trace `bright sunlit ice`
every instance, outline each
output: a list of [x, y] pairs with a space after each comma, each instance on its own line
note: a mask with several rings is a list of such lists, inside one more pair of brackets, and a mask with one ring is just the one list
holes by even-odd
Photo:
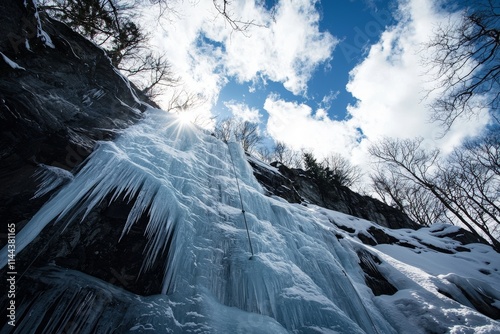
[[185, 126], [192, 125], [194, 121], [194, 116], [192, 112], [188, 111], [181, 111], [176, 113], [177, 118], [180, 126]]
[[176, 139], [186, 130], [190, 129], [194, 129], [194, 124], [196, 120], [196, 116], [194, 112], [190, 111], [182, 110], [183, 111], [179, 111], [172, 113], [170, 113], [174, 115], [173, 123], [172, 121], [167, 127], [172, 127], [175, 129], [176, 133]]

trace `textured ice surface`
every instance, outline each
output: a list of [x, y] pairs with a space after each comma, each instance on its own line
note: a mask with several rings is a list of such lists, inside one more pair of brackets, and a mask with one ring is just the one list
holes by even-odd
[[73, 175], [72, 173], [60, 168], [43, 164], [40, 164], [34, 176], [38, 180], [39, 187], [35, 193], [34, 198], [42, 196], [56, 189], [69, 181], [73, 180]]
[[[437, 276], [451, 273], [435, 270], [426, 257], [423, 269], [418, 267], [419, 252], [400, 253], [394, 246], [371, 247], [361, 244], [355, 237], [337, 228], [332, 222], [359, 230], [368, 229], [372, 223], [314, 206], [304, 206], [265, 196], [254, 176], [243, 152], [235, 142], [227, 145], [191, 125], [182, 124], [175, 116], [151, 108], [142, 122], [129, 128], [114, 142], [102, 142], [78, 173], [40, 210], [17, 236], [17, 249], [22, 250], [50, 221], [63, 220], [66, 226], [85, 216], [107, 196], [119, 197], [124, 195], [135, 203], [123, 227], [123, 234], [127, 233], [145, 211], [150, 216], [146, 232], [149, 242], [145, 249], [142, 270], [144, 275], [166, 249], [170, 234], [174, 230], [167, 261], [162, 295], [144, 298], [113, 288], [103, 296], [95, 292], [101, 289], [109, 291], [109, 285], [77, 272], [68, 272], [52, 269], [46, 283], [54, 287], [36, 298], [31, 312], [45, 312], [56, 300], [64, 302], [54, 314], [56, 329], [69, 311], [75, 313], [81, 307], [93, 308], [96, 314], [90, 314], [88, 321], [109, 330], [119, 325], [123, 332], [161, 332], [268, 333], [290, 332], [305, 333], [422, 333], [439, 323], [439, 328], [457, 328], [457, 332], [499, 332], [500, 327], [498, 323], [440, 294], [437, 287], [441, 281]], [[399, 291], [393, 296], [374, 297], [365, 283], [356, 252], [357, 248], [363, 248], [381, 257], [380, 270]], [[235, 175], [238, 179], [255, 255], [251, 260]], [[489, 278], [481, 283], [497, 295], [493, 283], [500, 275], [493, 271]], [[120, 300], [115, 306], [102, 307], [106, 295]], [[393, 231], [385, 230], [402, 238], [410, 238], [411, 230]], [[455, 275], [443, 277], [447, 282], [458, 281], [465, 273], [455, 271]], [[421, 232], [420, 240], [427, 234], [429, 244], [441, 239], [428, 232]], [[500, 257], [491, 250], [492, 263], [500, 264]], [[4, 248], [0, 256], [4, 266], [6, 257]], [[461, 258], [453, 258], [455, 265], [461, 265]], [[89, 293], [81, 286], [94, 286]], [[135, 300], [128, 307], [125, 300]], [[233, 173], [231, 155], [235, 166]]]

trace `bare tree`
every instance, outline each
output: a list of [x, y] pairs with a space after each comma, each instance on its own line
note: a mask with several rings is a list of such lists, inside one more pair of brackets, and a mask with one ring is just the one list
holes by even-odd
[[[242, 15], [237, 15], [234, 9], [233, 1], [227, 0], [212, 0], [213, 6], [217, 10], [218, 17], [222, 18], [229, 26], [232, 31], [242, 33], [246, 35], [249, 28], [253, 26], [260, 27], [266, 27], [265, 25], [257, 22], [252, 18], [247, 19], [242, 17]], [[179, 14], [176, 9], [177, 4], [181, 0], [135, 0], [141, 3], [148, 5], [152, 4], [158, 7], [158, 13], [157, 17], [159, 22], [165, 19], [168, 21], [170, 16]], [[277, 0], [271, 0], [273, 1], [260, 2], [256, 2], [263, 7], [271, 7], [270, 10], [272, 18], [274, 18]], [[193, 4], [197, 4], [199, 2], [193, 2]]]
[[64, 22], [76, 31], [92, 40], [98, 45], [104, 48], [110, 57], [114, 66], [117, 67], [123, 59], [135, 51], [145, 41], [146, 37], [132, 19], [134, 6], [119, 0], [44, 0], [39, 9], [47, 11], [50, 15]]
[[262, 141], [262, 138], [259, 133], [258, 124], [247, 121], [238, 122], [234, 133], [235, 139], [241, 143], [243, 148], [245, 152], [250, 152], [254, 149], [256, 145]]
[[436, 73], [437, 85], [441, 91], [439, 97], [432, 106], [434, 111], [432, 120], [439, 122], [448, 130], [458, 117], [470, 117], [476, 115], [482, 110], [489, 109], [490, 113], [496, 122], [500, 122], [498, 109], [500, 102], [500, 2], [492, 0], [479, 0], [462, 10], [460, 22], [451, 21], [438, 27], [433, 38], [424, 48], [431, 51], [431, 56], [424, 60], [431, 65], [431, 72]]
[[445, 209], [441, 202], [431, 193], [425, 188], [420, 186], [414, 182], [404, 179], [400, 176], [394, 173], [389, 169], [378, 170], [370, 176], [372, 188], [379, 197], [384, 203], [397, 209], [405, 213], [414, 221], [422, 225], [427, 226], [440, 221], [450, 221], [446, 218]]
[[407, 202], [405, 201], [405, 197], [404, 190], [407, 186], [406, 182], [401, 178], [396, 175], [390, 170], [384, 170], [378, 169], [377, 171], [370, 175], [371, 183], [372, 188], [378, 196], [384, 203], [401, 211], [406, 213]]
[[[172, 73], [170, 64], [164, 55], [153, 52], [149, 43], [149, 38], [134, 20], [141, 6], [156, 6], [158, 10], [158, 19], [166, 17], [171, 14], [176, 14], [176, 7], [180, 1], [174, 0], [41, 0], [40, 9], [44, 10], [50, 15], [68, 24], [71, 28], [90, 39], [105, 50], [113, 65], [120, 70], [146, 95], [153, 99], [163, 94], [165, 87], [176, 87], [179, 83], [180, 79]], [[234, 31], [245, 33], [250, 26], [263, 26], [252, 20], [246, 20], [238, 17], [233, 9], [232, 1], [224, 0], [212, 0], [214, 7]]]
[[171, 87], [178, 84], [179, 79], [173, 75], [170, 64], [165, 56], [157, 54], [150, 50], [148, 35], [144, 34], [142, 30], [133, 20], [137, 8], [134, 3], [121, 0], [44, 0], [40, 7], [54, 17], [66, 23], [73, 29], [85, 36], [104, 49], [109, 57], [113, 65], [129, 77], [139, 88], [146, 95], [154, 98], [162, 93], [161, 87]]
[[328, 176], [332, 181], [347, 187], [351, 187], [360, 180], [362, 176], [361, 169], [357, 166], [354, 165], [348, 160], [340, 154], [336, 153], [332, 153], [323, 160], [322, 166], [327, 169]]
[[288, 145], [281, 141], [277, 141], [275, 144], [272, 155], [273, 159], [290, 168], [302, 168], [302, 157], [303, 153], [299, 151], [291, 149]]
[[[442, 172], [442, 179], [450, 194], [450, 196], [457, 205], [464, 209], [475, 223], [481, 226], [482, 231], [488, 231], [487, 236], [494, 235], [491, 231], [496, 229], [500, 223], [500, 177], [495, 169], [489, 164], [483, 163], [488, 160], [488, 155], [485, 155], [485, 141], [481, 140], [480, 141], [470, 142], [463, 147], [456, 149], [448, 160], [448, 164]], [[499, 144], [497, 140], [495, 152], [499, 150]], [[493, 153], [490, 149], [487, 153]], [[492, 162], [498, 164], [498, 160]]]
[[[370, 147], [369, 151], [371, 155], [375, 157], [384, 164], [384, 168], [388, 169], [399, 179], [410, 184], [423, 188], [435, 197], [452, 217], [452, 220], [459, 222], [469, 229], [474, 235], [481, 236], [479, 231], [488, 238], [495, 249], [500, 250], [500, 242], [493, 236], [491, 227], [484, 222], [484, 217], [489, 214], [475, 201], [479, 201], [477, 194], [483, 182], [489, 182], [487, 174], [479, 175], [473, 177], [475, 185], [465, 179], [466, 175], [476, 168], [476, 164], [464, 173], [465, 166], [456, 163], [463, 160], [443, 161], [438, 150], [429, 151], [422, 148], [422, 138], [411, 140], [386, 139]], [[497, 201], [498, 193], [498, 186], [494, 187], [488, 189], [494, 192], [485, 196], [487, 201]], [[468, 156], [464, 161], [469, 161], [472, 156]]]
[[488, 169], [498, 177], [500, 177], [500, 129], [496, 128], [492, 128], [491, 130], [487, 132], [484, 136], [478, 139], [469, 141], [464, 144], [464, 149], [471, 152], [474, 152], [474, 157], [480, 165], [485, 167]]
[[234, 140], [240, 143], [245, 151], [251, 153], [256, 147], [262, 140], [262, 138], [259, 133], [258, 124], [246, 121], [238, 120], [234, 118], [226, 118], [216, 124], [214, 132], [215, 136], [220, 139], [227, 143], [232, 140]]
[[174, 90], [174, 91], [166, 107], [166, 111], [171, 112], [183, 112], [191, 109], [205, 102], [204, 98], [198, 94], [191, 93], [183, 89], [179, 90]]
[[265, 145], [260, 145], [260, 146], [256, 148], [256, 152], [254, 153], [258, 159], [262, 160], [261, 161], [266, 163], [269, 164], [273, 162], [273, 153], [269, 147]]
[[217, 122], [214, 131], [215, 136], [219, 139], [226, 143], [229, 143], [233, 137], [234, 126], [234, 122], [235, 122], [234, 118], [226, 118], [221, 121]]
[[212, 0], [215, 8], [218, 12], [226, 21], [229, 25], [233, 31], [241, 32], [245, 34], [249, 27], [253, 26], [264, 27], [264, 26], [255, 22], [255, 20], [247, 20], [240, 18], [236, 18], [235, 14], [231, 11], [231, 7], [232, 1], [226, 0]]
[[171, 68], [171, 65], [164, 55], [155, 54], [153, 51], [149, 50], [149, 51], [137, 53], [121, 62], [117, 68], [127, 74], [128, 78], [132, 80], [136, 84], [143, 94], [153, 99], [164, 93], [164, 89], [168, 87], [170, 88], [178, 86], [180, 83], [180, 78], [175, 76]]
[[287, 150], [287, 147], [285, 143], [280, 141], [277, 141], [275, 144], [274, 149], [273, 151], [275, 159], [279, 162], [283, 164], [286, 164], [283, 162], [285, 159], [285, 154]]

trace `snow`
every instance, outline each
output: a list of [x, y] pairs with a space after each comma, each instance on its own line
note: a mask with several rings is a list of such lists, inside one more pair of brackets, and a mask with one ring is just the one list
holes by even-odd
[[[35, 11], [34, 16], [36, 20], [37, 24], [37, 37], [41, 40], [43, 44], [53, 49], [55, 48], [55, 46], [52, 41], [49, 35], [43, 30], [39, 12], [38, 10], [38, 6], [37, 1], [33, 1], [34, 9]], [[27, 3], [25, 1], [25, 7], [27, 7]]]
[[5, 62], [12, 68], [15, 69], [25, 70], [26, 69], [22, 67], [13, 61], [1, 52], [0, 53], [0, 54]]
[[[66, 319], [80, 308], [84, 300], [64, 306], [63, 300], [74, 300], [79, 286], [102, 288], [107, 293], [96, 296], [84, 306], [102, 312], [77, 325], [82, 328], [97, 323], [104, 333], [118, 323], [129, 332], [296, 333], [424, 333], [428, 332], [471, 333], [500, 333], [500, 324], [475, 310], [459, 288], [477, 295], [478, 288], [493, 299], [493, 306], [499, 305], [500, 255], [486, 245], [473, 244], [464, 246], [469, 252], [455, 250], [459, 243], [443, 236], [456, 228], [444, 225], [416, 230], [391, 230], [367, 221], [312, 205], [291, 204], [281, 199], [266, 196], [256, 179], [243, 151], [236, 143], [225, 144], [200, 129], [182, 122], [174, 115], [150, 108], [143, 121], [129, 128], [113, 142], [101, 142], [74, 177], [52, 167], [44, 167], [41, 194], [63, 185], [16, 236], [16, 248], [19, 252], [34, 239], [46, 225], [59, 220], [64, 222], [63, 227], [83, 221], [90, 212], [106, 198], [125, 197], [134, 204], [123, 227], [124, 236], [144, 213], [149, 220], [145, 233], [149, 240], [144, 252], [142, 271], [145, 275], [166, 250], [168, 240], [172, 237], [164, 276], [162, 294], [148, 297], [140, 297], [78, 272], [52, 268], [45, 281], [53, 288], [34, 298], [33, 310], [42, 314], [57, 301], [56, 315]], [[356, 251], [362, 249], [381, 259], [376, 269], [399, 290], [393, 295], [374, 296], [366, 284]], [[356, 236], [360, 233], [369, 234], [368, 229], [375, 227], [415, 248], [396, 245], [365, 246]], [[237, 179], [239, 183], [255, 255], [251, 260], [247, 234], [241, 210]], [[104, 301], [117, 298], [116, 307], [103, 309]], [[1, 267], [5, 266], [7, 248], [0, 251]], [[434, 251], [429, 245], [448, 250], [450, 254]], [[439, 291], [447, 291], [455, 300], [446, 297]], [[337, 226], [349, 227], [351, 233]], [[125, 309], [125, 301], [132, 305]]]
[[247, 159], [250, 162], [258, 166], [263, 169], [266, 169], [271, 172], [275, 174], [281, 175], [278, 168], [272, 166], [267, 164], [252, 156], [248, 156]]

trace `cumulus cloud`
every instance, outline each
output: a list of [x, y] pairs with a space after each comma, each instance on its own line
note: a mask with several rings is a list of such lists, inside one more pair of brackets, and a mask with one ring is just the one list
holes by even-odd
[[327, 111], [330, 109], [333, 101], [336, 100], [340, 92], [331, 90], [328, 94], [323, 97], [319, 104], [319, 106]]
[[259, 123], [261, 115], [258, 109], [250, 107], [244, 103], [232, 100], [224, 103], [224, 104], [231, 112], [235, 117], [243, 121], [246, 121], [254, 123]]
[[[282, 83], [286, 89], [295, 94], [305, 94], [307, 90], [307, 83], [315, 69], [321, 64], [329, 61], [337, 40], [329, 33], [319, 31], [320, 16], [315, 7], [315, 0], [280, 1], [272, 11], [263, 7], [262, 2], [235, 0], [230, 3], [229, 13], [234, 19], [252, 23], [244, 33], [232, 30], [225, 19], [216, 10], [212, 1], [199, 1], [194, 5], [189, 0], [175, 3], [176, 14], [169, 17], [170, 21], [156, 28], [151, 32], [157, 45], [167, 55], [173, 66], [173, 71], [181, 76], [189, 89], [203, 94], [210, 105], [214, 105], [223, 86], [232, 78], [242, 83], [248, 82], [251, 89], [255, 89], [260, 81], [264, 83], [269, 80]], [[150, 21], [154, 19], [154, 11], [145, 19]]]
[[284, 142], [293, 149], [297, 150], [304, 149], [312, 151], [319, 158], [323, 158], [334, 152], [340, 153], [345, 156], [349, 156], [352, 149], [357, 146], [357, 142], [360, 138], [360, 134], [352, 124], [348, 121], [339, 121], [331, 120], [327, 115], [324, 109], [314, 110], [307, 105], [283, 100], [278, 95], [269, 95], [265, 102], [264, 108], [269, 114], [267, 125], [267, 133], [276, 140]]
[[[260, 76], [276, 82], [282, 82], [285, 88], [295, 94], [304, 94], [307, 90], [307, 83], [318, 65], [327, 61], [331, 58], [331, 54], [338, 41], [329, 32], [320, 32], [319, 27], [320, 16], [315, 7], [315, 1], [304, 0], [300, 1], [279, 1], [273, 16], [267, 16], [266, 24], [267, 28], [255, 28], [246, 36], [242, 34], [234, 34], [226, 45], [227, 51], [225, 59], [225, 64], [229, 75], [233, 75], [241, 82], [251, 81]], [[252, 16], [266, 17], [261, 11], [245, 7], [244, 12], [253, 12]]]
[[431, 56], [423, 46], [429, 39], [437, 25], [458, 19], [453, 14], [441, 12], [434, 1], [426, 0], [401, 1], [399, 9], [399, 22], [384, 32], [378, 42], [370, 47], [367, 57], [351, 71], [347, 89], [358, 101], [355, 105], [348, 108], [355, 126], [360, 127], [368, 140], [377, 140], [385, 136], [400, 138], [423, 137], [439, 147], [448, 150], [462, 141], [465, 137], [476, 135], [484, 126], [487, 121], [486, 117], [470, 120], [458, 120], [447, 135], [441, 138], [442, 130], [439, 125], [430, 122], [430, 104], [439, 90], [427, 95], [433, 81], [422, 61], [426, 56]]
[[[432, 0], [401, 0], [395, 25], [385, 28], [378, 42], [368, 48], [365, 58], [351, 71], [347, 89], [357, 100], [356, 104], [348, 107], [350, 118], [344, 121], [332, 120], [328, 114], [331, 102], [338, 92], [332, 92], [314, 108], [307, 105], [283, 99], [276, 95], [268, 95], [263, 108], [270, 115], [267, 119], [267, 132], [273, 138], [284, 142], [296, 149], [304, 148], [313, 150], [319, 157], [335, 151], [351, 158], [354, 163], [365, 164], [369, 159], [365, 150], [369, 143], [385, 136], [401, 138], [421, 136], [429, 139], [432, 144], [448, 150], [468, 136], [477, 134], [487, 122], [486, 116], [471, 120], [459, 120], [445, 137], [440, 139], [441, 130], [437, 124], [430, 123], [430, 110], [428, 106], [434, 95], [424, 99], [430, 81], [421, 60], [427, 51], [421, 47], [428, 40], [437, 24], [456, 19], [452, 14], [443, 12]], [[320, 16], [315, 7], [316, 0], [279, 1], [273, 11], [260, 6], [261, 2], [234, 0], [230, 12], [237, 20], [254, 22], [245, 33], [234, 32], [215, 9], [211, 1], [198, 1], [195, 6], [189, 1], [177, 2], [177, 14], [171, 18], [171, 23], [153, 31], [154, 39], [172, 63], [174, 72], [181, 76], [189, 89], [204, 96], [208, 103], [201, 110], [206, 113], [216, 103], [220, 90], [232, 79], [248, 84], [250, 91], [265, 89], [269, 81], [279, 82], [294, 95], [306, 95], [308, 82], [317, 68], [330, 62], [332, 53], [338, 41], [331, 33], [319, 31]], [[235, 116], [252, 121], [265, 119], [256, 108], [230, 100], [226, 105]]]
[[474, 119], [459, 119], [443, 138], [442, 128], [438, 124], [430, 122], [431, 110], [429, 105], [439, 93], [439, 89], [427, 94], [434, 83], [422, 59], [429, 55], [423, 47], [433, 33], [433, 29], [439, 24], [457, 19], [456, 14], [443, 12], [432, 0], [410, 0], [401, 2], [397, 13], [398, 23], [385, 29], [378, 42], [370, 46], [365, 57], [350, 73], [350, 78], [346, 88], [357, 100], [357, 104], [347, 107], [351, 118], [341, 121], [331, 120], [320, 105], [318, 110], [314, 110], [308, 105], [285, 101], [274, 95], [269, 96], [263, 108], [270, 114], [266, 129], [274, 139], [283, 141], [296, 149], [305, 148], [312, 149], [319, 158], [333, 151], [339, 152], [368, 171], [372, 161], [367, 152], [370, 144], [384, 137], [405, 138], [422, 137], [426, 139], [425, 145], [430, 148], [439, 148], [447, 153], [469, 136], [474, 136], [481, 132], [489, 120], [486, 114]]

